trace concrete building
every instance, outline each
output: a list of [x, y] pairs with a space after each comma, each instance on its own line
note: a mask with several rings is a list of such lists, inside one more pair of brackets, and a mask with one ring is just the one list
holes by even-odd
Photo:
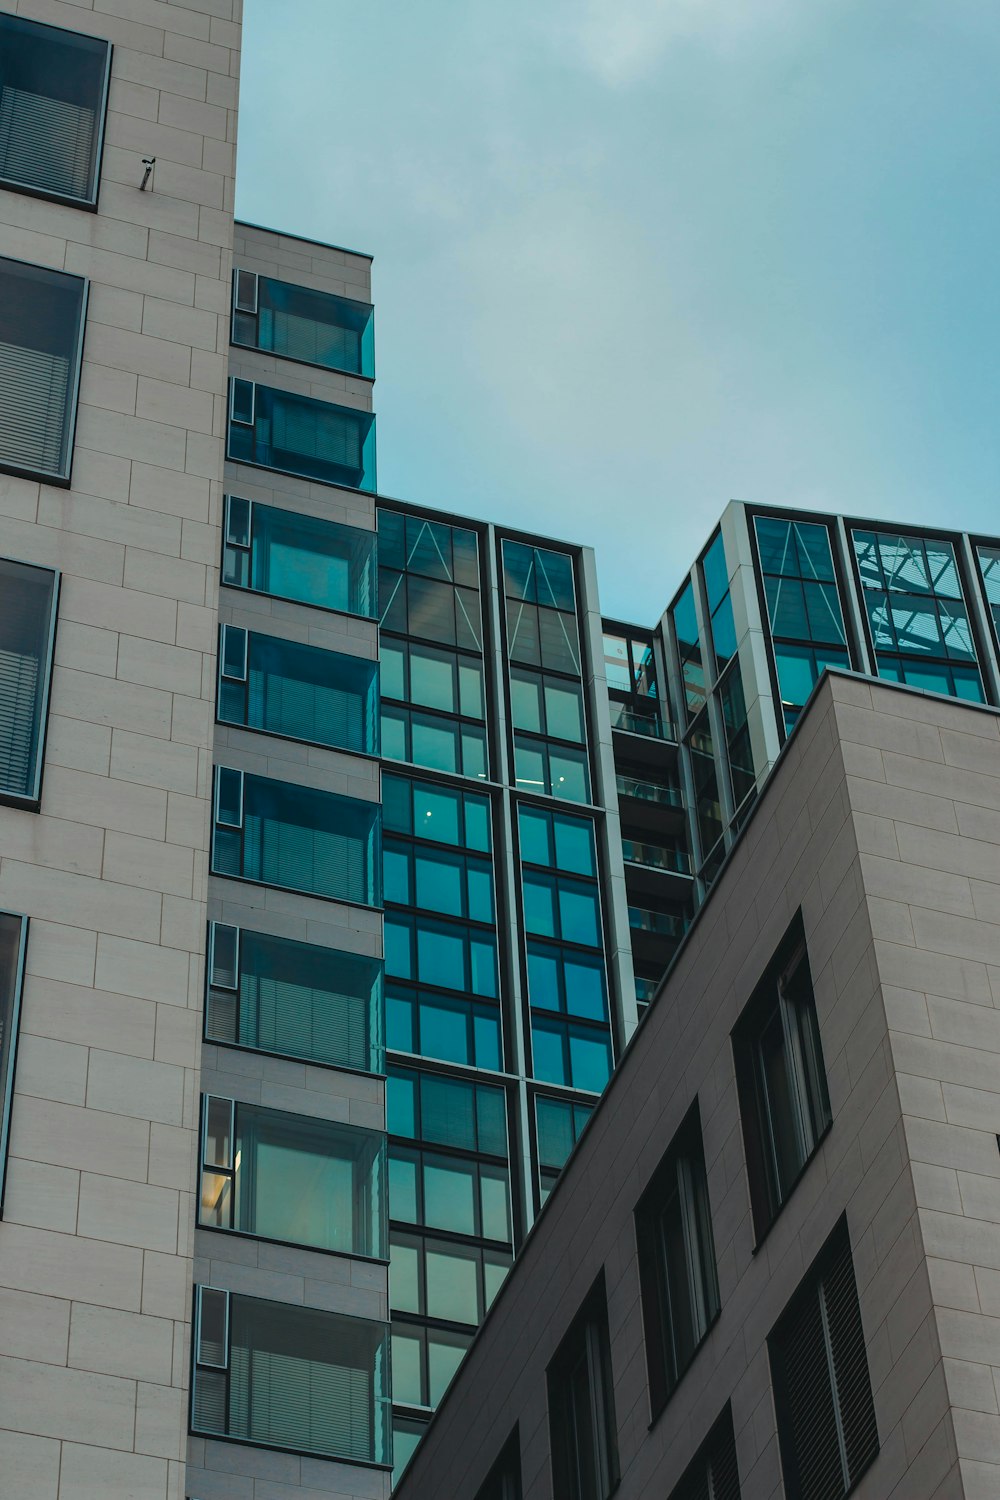
[[383, 1500], [457, 1368], [653, 995], [755, 805], [819, 671], [837, 665], [996, 706], [1000, 543], [732, 505], [658, 625], [602, 619], [593, 550], [379, 495], [376, 470], [371, 262], [366, 255], [233, 221], [240, 0], [0, 0], [0, 1172], [0, 1477], [29, 1500], [125, 1493], [149, 1500], [287, 1500], [291, 1494]]
[[834, 673], [820, 683], [734, 844], [665, 983], [639, 1029], [396, 1492], [400, 1500], [571, 1497], [838, 1497], [851, 1492], [864, 1500], [986, 1500], [1000, 1492], [996, 1278], [1000, 1260], [1000, 1095], [996, 1088], [1000, 991], [1000, 715], [994, 710]]

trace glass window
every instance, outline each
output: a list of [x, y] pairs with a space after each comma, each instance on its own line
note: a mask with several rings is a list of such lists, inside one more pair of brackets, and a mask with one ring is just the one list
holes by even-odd
[[703, 861], [722, 836], [723, 824], [713, 744], [707, 712], [704, 712], [692, 728], [689, 739], [696, 804], [696, 811]]
[[213, 922], [210, 933], [205, 1039], [349, 1069], [380, 1072], [384, 1065], [383, 1028], [383, 974], [380, 960]]
[[710, 619], [710, 628], [718, 673], [721, 673], [736, 654], [736, 641], [735, 624], [729, 586], [728, 568], [722, 534], [717, 532], [702, 561], [702, 573]]
[[14, 1069], [19, 1019], [28, 918], [0, 911], [0, 1207], [2, 1207], [14, 1079]]
[[822, 1496], [837, 1500], [850, 1494], [879, 1452], [879, 1439], [847, 1221], [843, 1217], [768, 1338], [785, 1493], [790, 1497]]
[[719, 693], [726, 738], [734, 807], [739, 809], [743, 803], [756, 789], [756, 777], [740, 663], [735, 662], [720, 684]]
[[420, 839], [485, 852], [490, 851], [490, 805], [488, 796], [444, 787], [433, 783], [387, 774], [382, 777], [383, 811], [386, 830], [396, 833], [411, 834]]
[[671, 612], [684, 690], [686, 707], [689, 719], [695, 717], [704, 704], [706, 697], [706, 688], [701, 645], [697, 621], [693, 584], [689, 581], [685, 586]]
[[651, 1403], [654, 1417], [672, 1393], [720, 1310], [712, 1228], [699, 1115], [696, 1103], [680, 1128], [636, 1208], [636, 1226]]
[[315, 1308], [272, 1302], [199, 1286], [196, 1290], [192, 1424], [194, 1432], [231, 1438], [247, 1443], [356, 1462], [391, 1463], [388, 1327], [382, 1324]]
[[253, 464], [329, 484], [372, 492], [376, 491], [375, 424], [374, 414], [235, 378], [232, 382], [232, 414], [229, 426], [228, 457], [237, 462]]
[[783, 1206], [830, 1124], [831, 1113], [807, 952], [800, 919], [797, 919], [733, 1031], [733, 1045], [755, 1228], [759, 1241]]
[[480, 726], [394, 707], [384, 704], [382, 708], [382, 737], [383, 755], [388, 758], [410, 762], [419, 766], [481, 780], [487, 779], [487, 750], [485, 729]]
[[[386, 1229], [384, 1216], [385, 1140], [380, 1133], [206, 1095], [203, 1104], [203, 1145], [199, 1221], [200, 1225], [342, 1254], [383, 1258], [386, 1253]], [[220, 1117], [228, 1123], [223, 1133], [214, 1127]]]
[[[380, 509], [378, 517], [380, 568], [381, 622], [383, 630], [418, 637], [482, 655], [483, 640], [479, 576], [479, 544], [476, 532], [413, 516]], [[471, 678], [462, 690], [474, 698], [475, 684]], [[476, 713], [471, 705], [462, 712]]]
[[222, 580], [225, 585], [253, 590], [317, 607], [376, 618], [375, 534], [369, 531], [250, 502], [231, 495], [227, 498]]
[[238, 269], [234, 273], [232, 342], [270, 352], [282, 357], [374, 379], [374, 310], [369, 304]]
[[499, 1458], [491, 1470], [489, 1476], [476, 1495], [475, 1500], [521, 1500], [522, 1493], [520, 1453], [518, 1430], [516, 1426]]
[[514, 728], [582, 744], [586, 738], [582, 692], [578, 684], [512, 667], [510, 675], [511, 713]]
[[606, 1298], [602, 1274], [564, 1338], [547, 1372], [550, 1435], [554, 1495], [560, 1500], [607, 1500], [617, 1485], [619, 1476], [616, 1426]]
[[363, 753], [379, 753], [378, 669], [375, 663], [364, 659], [243, 630], [223, 625], [219, 661], [218, 719], [300, 740]]
[[569, 1155], [592, 1112], [592, 1107], [538, 1095], [535, 1101], [536, 1129], [539, 1169], [540, 1202], [544, 1203]]
[[539, 1082], [576, 1088], [593, 1093], [601, 1093], [608, 1082], [612, 1066], [610, 1034], [605, 1028], [583, 1026], [552, 1017], [547, 1018], [533, 1012], [531, 1026], [533, 1062], [533, 1075]]
[[37, 807], [40, 794], [58, 588], [58, 575], [52, 571], [0, 558], [0, 795]]
[[10, 15], [0, 15], [0, 179], [4, 186], [90, 208], [96, 206], [111, 52], [108, 41]]
[[[393, 1432], [393, 1468], [390, 1488], [394, 1489], [425, 1432], [428, 1419], [420, 1420], [401, 1416], [394, 1412], [392, 1428]], [[396, 1388], [396, 1372], [394, 1368], [392, 1385]], [[395, 1338], [393, 1344], [393, 1358], [395, 1358]]]
[[[0, 469], [66, 487], [70, 481], [88, 284], [82, 278], [0, 257]], [[0, 46], [0, 70], [4, 65]]]
[[518, 734], [514, 741], [516, 784], [520, 789], [537, 792], [570, 801], [588, 802], [590, 795], [588, 761], [585, 751], [551, 745], [544, 741], [530, 739]]
[[824, 648], [775, 642], [774, 652], [786, 732], [790, 732], [817, 681], [828, 666], [850, 669], [850, 659], [846, 649]]
[[380, 651], [383, 667], [382, 695], [443, 713], [481, 720], [485, 717], [485, 705], [482, 662], [477, 659], [426, 646], [401, 642], [386, 636], [382, 641]]
[[445, 923], [420, 915], [412, 915], [394, 910], [385, 914], [386, 971], [390, 976], [491, 998], [497, 996], [496, 949], [495, 935], [491, 931], [471, 929], [458, 923]]
[[731, 1408], [728, 1404], [715, 1423], [708, 1437], [676, 1486], [670, 1493], [669, 1500], [740, 1500], [741, 1489]]
[[995, 635], [1000, 643], [1000, 546], [979, 545], [976, 550], [983, 585], [993, 622]]
[[[985, 701], [972, 628], [964, 598], [953, 543], [944, 539], [857, 530], [851, 533], [880, 676], [971, 701]], [[927, 659], [935, 663], [928, 671]]]
[[529, 547], [506, 540], [502, 543], [507, 619], [508, 650], [511, 661], [549, 668], [579, 676], [581, 671], [579, 633], [575, 613], [575, 596], [572, 559], [568, 555]]
[[596, 885], [574, 882], [549, 875], [525, 871], [522, 880], [525, 927], [528, 933], [593, 947], [601, 947], [600, 916]]
[[[212, 852], [213, 873], [306, 892], [330, 899], [373, 905], [381, 905], [380, 806], [372, 803], [327, 792], [217, 768], [217, 813]], [[237, 787], [237, 807], [223, 807], [223, 789]]]

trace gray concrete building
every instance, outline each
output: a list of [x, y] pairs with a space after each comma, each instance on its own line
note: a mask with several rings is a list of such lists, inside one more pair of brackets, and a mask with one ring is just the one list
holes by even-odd
[[986, 1500], [1000, 1492], [999, 1350], [994, 1286], [1000, 1261], [1000, 1097], [996, 1087], [1000, 990], [1000, 716], [996, 711], [834, 672], [820, 682], [728, 856], [673, 968], [645, 1017], [396, 1492], [402, 1499], [571, 1496], [840, 1496], [851, 1492], [866, 1500]]

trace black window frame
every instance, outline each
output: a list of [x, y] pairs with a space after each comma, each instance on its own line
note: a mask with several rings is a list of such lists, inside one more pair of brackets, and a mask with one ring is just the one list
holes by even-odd
[[[602, 1268], [546, 1370], [553, 1500], [609, 1500], [620, 1481], [614, 1385], [604, 1272]], [[589, 1431], [579, 1429], [573, 1406], [573, 1383], [582, 1371], [586, 1387], [579, 1393], [585, 1397], [590, 1423]], [[583, 1488], [580, 1472], [580, 1447], [588, 1442], [594, 1485], [588, 1489]]]
[[[7, 1174], [9, 1141], [15, 1081], [21, 1007], [24, 984], [29, 918], [25, 915], [0, 909], [0, 926], [9, 927], [7, 938], [15, 947], [10, 975], [10, 993], [6, 998], [0, 994], [0, 1221], [2, 1217]], [[0, 972], [0, 982], [5, 977]]]
[[519, 1427], [516, 1423], [498, 1457], [493, 1464], [485, 1480], [476, 1493], [475, 1500], [522, 1500], [522, 1482]]
[[786, 1500], [808, 1500], [817, 1492], [803, 1474], [802, 1459], [807, 1451], [812, 1464], [821, 1460], [821, 1435], [815, 1425], [822, 1419], [821, 1376], [812, 1371], [806, 1383], [801, 1365], [810, 1352], [823, 1363], [842, 1487], [838, 1493], [824, 1483], [830, 1479], [830, 1431], [825, 1432], [827, 1466], [822, 1493], [831, 1500], [842, 1500], [853, 1491], [881, 1451], [847, 1216], [843, 1213], [771, 1331], [767, 1342]]
[[78, 39], [98, 49], [102, 44], [106, 52], [99, 98], [95, 100], [94, 117], [96, 138], [92, 150], [91, 179], [89, 192], [84, 196], [59, 192], [41, 185], [0, 174], [0, 189], [14, 192], [95, 213], [97, 209], [101, 182], [114, 45], [106, 38], [35, 20], [26, 16], [0, 15], [0, 38], [5, 27], [14, 23], [14, 29], [29, 29], [33, 32], [53, 34], [53, 44], [59, 44], [55, 39], [62, 37]]
[[62, 575], [60, 571], [18, 559], [0, 556], [0, 569], [5, 566], [48, 575], [51, 581], [46, 634], [39, 656], [41, 671], [35, 699], [35, 715], [38, 730], [33, 734], [32, 757], [34, 763], [30, 786], [22, 793], [0, 784], [0, 805], [9, 805], [35, 811], [40, 809], [50, 708], [51, 690]]
[[727, 1402], [698, 1451], [675, 1486], [671, 1489], [668, 1500], [741, 1500], [741, 1493], [731, 1403]]
[[[699, 1105], [696, 1099], [682, 1121], [636, 1206], [634, 1213], [652, 1423], [657, 1419], [677, 1389], [720, 1316], [721, 1304]], [[677, 1299], [667, 1238], [667, 1216], [679, 1223], [683, 1242], [686, 1280], [684, 1312], [674, 1306]], [[689, 1321], [683, 1345], [679, 1325], [682, 1315]]]
[[[12, 257], [0, 256], [0, 287], [4, 267], [23, 268], [32, 274], [26, 279], [68, 284], [64, 289], [69, 292], [69, 283], [74, 283], [73, 294], [78, 298], [76, 315], [77, 323], [68, 360], [65, 410], [63, 424], [61, 465], [56, 469], [46, 469], [0, 457], [0, 472], [62, 488], [70, 488], [74, 455], [90, 285], [89, 279], [72, 273], [38, 265]], [[29, 349], [33, 347], [25, 344], [12, 346]], [[19, 274], [16, 268], [11, 274], [15, 276]]]
[[[737, 1021], [731, 1035], [755, 1237], [755, 1252], [788, 1202], [832, 1127], [833, 1119], [804, 925], [799, 911]], [[778, 1149], [780, 1144], [768, 1098], [761, 1041], [778, 1018], [786, 1058], [791, 1058], [791, 1070], [783, 1077], [796, 1132], [797, 1163], [783, 1181]], [[797, 996], [791, 988], [804, 982], [808, 992]]]

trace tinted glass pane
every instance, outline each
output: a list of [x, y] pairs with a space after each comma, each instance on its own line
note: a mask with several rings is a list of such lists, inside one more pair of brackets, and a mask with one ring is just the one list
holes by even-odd
[[522, 806], [519, 810], [519, 831], [521, 858], [526, 862], [548, 866], [551, 860], [549, 845], [550, 815], [539, 810]]
[[581, 690], [573, 684], [563, 683], [553, 679], [545, 679], [544, 690], [547, 734], [553, 737], [581, 742], [585, 739], [582, 695]]
[[57, 575], [49, 571], [0, 558], [0, 790], [17, 797], [37, 799], [40, 783], [44, 722], [52, 642], [52, 608]]
[[553, 820], [556, 864], [559, 869], [574, 873], [596, 875], [596, 861], [593, 825], [588, 821], [554, 815]]
[[[77, 400], [79, 349], [86, 283], [78, 277], [0, 258], [0, 467], [60, 483], [69, 482]], [[0, 33], [0, 57], [4, 39]]]
[[611, 1063], [610, 1044], [606, 1038], [596, 1034], [570, 1031], [569, 1040], [572, 1080], [574, 1086], [595, 1092], [603, 1091], [610, 1075]]

